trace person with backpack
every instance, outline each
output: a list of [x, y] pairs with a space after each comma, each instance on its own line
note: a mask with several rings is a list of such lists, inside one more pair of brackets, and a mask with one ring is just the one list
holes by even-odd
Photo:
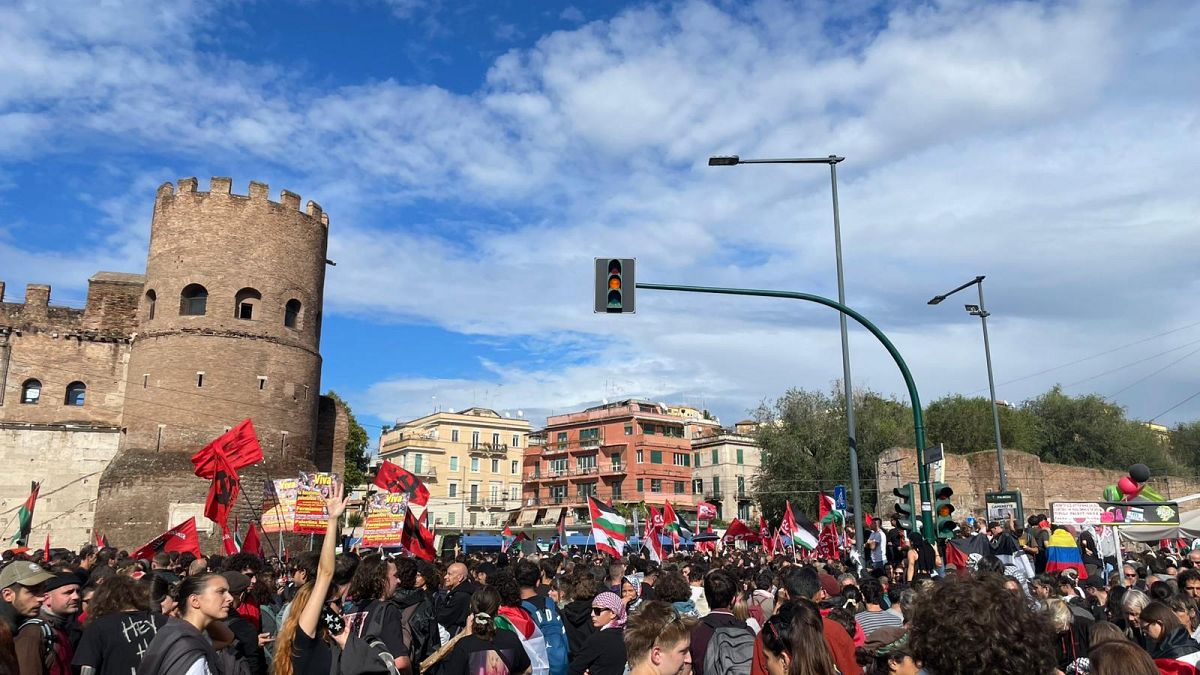
[[351, 630], [351, 634], [360, 638], [379, 638], [387, 647], [388, 652], [394, 656], [396, 668], [402, 673], [408, 670], [411, 663], [403, 632], [403, 623], [400, 608], [391, 601], [398, 583], [396, 563], [377, 553], [362, 558], [350, 582], [348, 594], [355, 599], [356, 611], [344, 617]]
[[71, 675], [72, 669], [73, 649], [68, 637], [68, 625], [79, 610], [79, 579], [72, 571], [57, 574], [41, 586], [46, 596], [37, 616], [24, 622], [14, 639], [15, 650], [22, 675]]
[[707, 604], [712, 610], [702, 618], [693, 630], [689, 649], [692, 657], [693, 670], [696, 675], [749, 675], [754, 650], [755, 634], [744, 621], [733, 616], [732, 607], [738, 588], [738, 583], [730, 573], [723, 569], [718, 568], [707, 573], [703, 579], [703, 590]]
[[554, 600], [537, 592], [537, 587], [542, 571], [539, 566], [528, 560], [520, 560], [514, 567], [514, 575], [520, 589], [521, 605], [532, 618], [542, 633], [546, 643], [550, 675], [566, 675], [568, 660], [568, 648], [565, 627]]
[[157, 632], [138, 666], [137, 675], [186, 675], [190, 673], [202, 673], [206, 675], [230, 675], [229, 660], [224, 660], [206, 633], [210, 625], [221, 622], [229, 616], [233, 602], [226, 579], [218, 574], [202, 574], [185, 578], [176, 590], [175, 596], [179, 604], [181, 618], [170, 618]]
[[415, 674], [420, 675], [419, 664], [438, 650], [441, 645], [440, 633], [434, 619], [432, 597], [421, 588], [417, 588], [418, 563], [410, 557], [399, 557], [394, 559], [397, 583], [391, 602], [400, 610], [403, 638]]

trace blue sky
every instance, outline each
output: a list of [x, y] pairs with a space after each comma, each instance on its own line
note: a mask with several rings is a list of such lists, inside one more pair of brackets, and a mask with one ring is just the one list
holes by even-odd
[[[1062, 382], [1070, 393], [1108, 394], [1139, 418], [1152, 418], [1200, 389], [1200, 324], [1195, 315], [1200, 114], [1200, 8], [1189, 2], [731, 2], [591, 3], [364, 0], [236, 3], [115, 1], [0, 4], [0, 272], [12, 300], [30, 282], [52, 283], [54, 302], [79, 305], [96, 270], [141, 271], [155, 186], [184, 176], [232, 176], [240, 194], [252, 178], [320, 202], [332, 219], [322, 386], [339, 390], [370, 425], [476, 404], [527, 415], [538, 425], [546, 415], [629, 395], [707, 406], [729, 423], [792, 386], [827, 389], [841, 374], [836, 318], [822, 308], [758, 300], [642, 294], [637, 316], [591, 315], [591, 257], [637, 256], [641, 281], [795, 289], [835, 296], [828, 174], [822, 166], [707, 167], [707, 156], [847, 156], [839, 171], [848, 300], [888, 331], [909, 361], [924, 398], [986, 391], [979, 326], [955, 300], [929, 308], [927, 298], [985, 273], [999, 397], [1018, 402]], [[861, 330], [852, 331], [855, 384], [902, 397], [903, 386], [884, 352]], [[1200, 417], [1199, 396], [1157, 419], [1168, 424]]]

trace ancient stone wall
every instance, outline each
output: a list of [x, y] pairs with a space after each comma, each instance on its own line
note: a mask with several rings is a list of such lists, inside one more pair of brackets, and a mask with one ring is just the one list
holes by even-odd
[[40, 481], [42, 485], [35, 510], [29, 545], [40, 548], [49, 533], [52, 546], [76, 549], [92, 540], [92, 526], [101, 474], [116, 454], [119, 441], [119, 428], [0, 424], [0, 455], [4, 460], [4, 469], [0, 474], [0, 516], [5, 528], [1, 535], [6, 542], [16, 530], [16, 512], [28, 497], [31, 481]]
[[[1007, 483], [1010, 490], [1021, 490], [1025, 514], [1048, 513], [1050, 503], [1058, 501], [1096, 501], [1102, 499], [1103, 489], [1128, 474], [1124, 470], [1101, 469], [1044, 463], [1035, 455], [1006, 448], [1004, 452]], [[944, 481], [953, 488], [956, 514], [982, 516], [985, 511], [985, 493], [998, 490], [998, 469], [995, 451], [983, 451], [963, 455], [947, 454], [945, 460]], [[878, 497], [876, 512], [889, 515], [894, 512], [895, 497], [892, 492], [893, 488], [917, 480], [915, 449], [907, 448], [893, 448], [882, 453], [877, 463]], [[1194, 478], [1160, 476], [1152, 477], [1151, 484], [1169, 499], [1200, 492], [1200, 481]]]

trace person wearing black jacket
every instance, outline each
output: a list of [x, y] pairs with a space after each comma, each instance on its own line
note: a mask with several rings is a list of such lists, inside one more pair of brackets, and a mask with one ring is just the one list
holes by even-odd
[[626, 620], [625, 606], [620, 596], [610, 591], [603, 591], [592, 600], [591, 607], [593, 617], [592, 624], [599, 630], [587, 639], [578, 655], [572, 657], [569, 663], [568, 675], [619, 675], [623, 675], [626, 665], [626, 651], [624, 641], [624, 627]]
[[744, 621], [735, 617], [731, 610], [737, 590], [737, 582], [730, 573], [722, 569], [716, 569], [706, 574], [702, 583], [706, 600], [711, 609], [710, 613], [701, 619], [699, 623], [692, 631], [689, 649], [691, 653], [693, 673], [697, 675], [725, 675], [720, 673], [708, 673], [703, 669], [708, 646], [716, 630], [720, 628], [737, 628], [746, 632], [753, 639], [753, 632]]
[[229, 591], [234, 600], [229, 616], [225, 622], [236, 638], [236, 645], [234, 649], [236, 656], [244, 662], [250, 675], [267, 675], [267, 664], [264, 652], [258, 641], [259, 635], [250, 621], [235, 612], [240, 605], [252, 583], [248, 576], [240, 572], [228, 571], [221, 574], [229, 585]]
[[592, 622], [592, 601], [603, 588], [602, 582], [586, 574], [575, 579], [567, 586], [570, 593], [570, 602], [560, 606], [559, 613], [562, 619], [567, 638], [569, 656], [574, 659], [582, 652], [585, 642], [596, 630]]
[[1147, 638], [1146, 648], [1153, 659], [1170, 659], [1179, 660], [1194, 665], [1200, 660], [1200, 643], [1193, 639], [1168, 605], [1158, 601], [1151, 601], [1142, 611], [1139, 619]]
[[444, 577], [445, 589], [439, 593], [435, 605], [434, 615], [438, 623], [446, 629], [452, 638], [465, 628], [470, 609], [470, 599], [477, 589], [467, 578], [468, 571], [466, 566], [461, 563], [453, 563], [448, 567]]
[[441, 644], [440, 635], [434, 619], [433, 602], [429, 595], [422, 589], [416, 587], [419, 565], [413, 559], [405, 557], [394, 558], [397, 583], [391, 601], [400, 611], [403, 638], [412, 664], [417, 666], [430, 655], [437, 651]]

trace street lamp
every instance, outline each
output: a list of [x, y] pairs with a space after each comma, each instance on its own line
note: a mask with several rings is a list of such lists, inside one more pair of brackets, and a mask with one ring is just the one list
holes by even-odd
[[974, 279], [944, 294], [937, 295], [928, 301], [928, 305], [937, 305], [950, 296], [973, 285], [977, 286], [979, 299], [979, 304], [966, 304], [965, 309], [970, 315], [980, 317], [982, 326], [985, 355], [989, 384], [997, 457], [999, 481], [999, 491], [1007, 491], [1007, 485], [1003, 451], [1001, 440], [1000, 425], [987, 326], [987, 318], [990, 314], [986, 310], [983, 292], [983, 282], [986, 276], [980, 275]]
[[[843, 384], [847, 417], [847, 427], [852, 494], [855, 516], [855, 549], [861, 557], [863, 549], [863, 513], [861, 500], [853, 397], [848, 344], [847, 323], [845, 313], [839, 313], [843, 374]], [[708, 161], [709, 166], [735, 166], [741, 164], [826, 164], [830, 167], [838, 297], [838, 302], [845, 306], [845, 297], [836, 168], [846, 158], [831, 154], [826, 157], [794, 158], [744, 159], [736, 155], [728, 156], [711, 156]]]

